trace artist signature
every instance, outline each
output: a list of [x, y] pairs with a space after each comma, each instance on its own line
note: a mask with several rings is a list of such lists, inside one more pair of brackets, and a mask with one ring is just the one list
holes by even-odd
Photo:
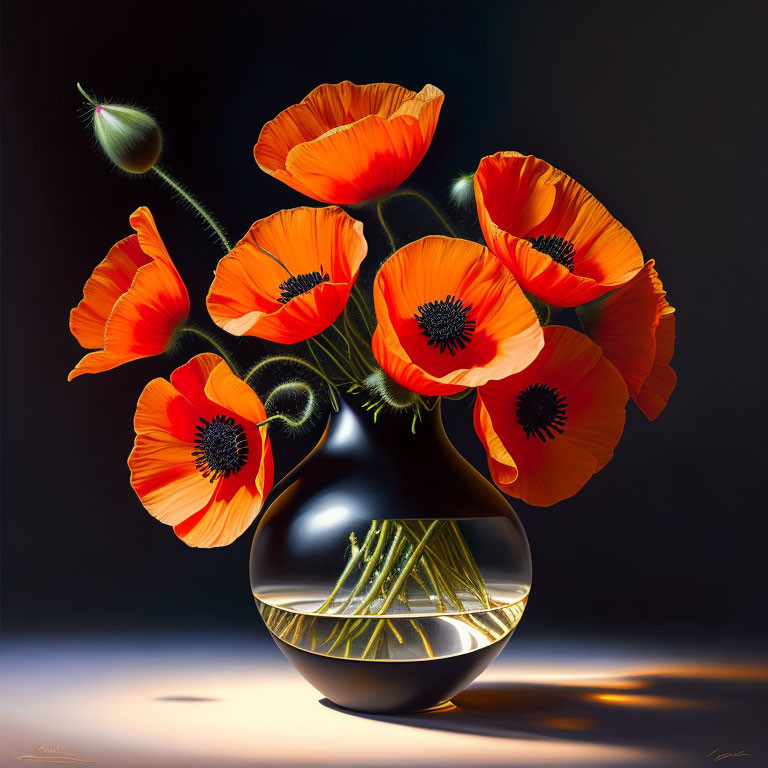
[[718, 748], [716, 748], [706, 757], [713, 760], [713, 762], [718, 762], [732, 757], [749, 756], [750, 753], [743, 749], [733, 752], [720, 752]]
[[79, 758], [67, 752], [63, 746], [52, 747], [40, 746], [34, 753], [18, 755], [12, 752], [12, 756], [19, 761], [28, 761], [40, 763], [55, 764], [93, 764], [95, 761]]

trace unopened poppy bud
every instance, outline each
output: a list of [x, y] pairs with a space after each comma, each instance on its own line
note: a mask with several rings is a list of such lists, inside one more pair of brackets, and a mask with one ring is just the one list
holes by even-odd
[[95, 135], [99, 144], [109, 159], [121, 169], [130, 173], [142, 174], [152, 169], [160, 154], [162, 147], [162, 135], [159, 127], [153, 118], [148, 114], [135, 108], [112, 104], [100, 104], [87, 94], [78, 83], [77, 87], [93, 107], [93, 124]]

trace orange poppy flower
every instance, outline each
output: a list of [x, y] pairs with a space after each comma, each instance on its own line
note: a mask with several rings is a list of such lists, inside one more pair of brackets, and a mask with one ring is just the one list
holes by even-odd
[[70, 330], [83, 348], [99, 350], [86, 355], [69, 374], [68, 381], [84, 373], [96, 373], [109, 370], [129, 361], [161, 354], [172, 345], [176, 332], [188, 317], [190, 305], [187, 290], [159, 235], [152, 215], [146, 207], [140, 207], [129, 219], [136, 233], [116, 243], [85, 284], [83, 300], [70, 312]]
[[605, 294], [630, 280], [643, 265], [642, 254], [632, 235], [588, 192], [571, 178], [540, 159], [515, 152], [500, 152], [482, 160], [475, 175], [475, 193], [480, 224], [489, 247], [511, 270], [524, 290], [554, 306], [567, 307], [579, 305]]
[[273, 460], [266, 427], [256, 426], [267, 418], [264, 406], [254, 391], [233, 373], [220, 356], [204, 352], [175, 370], [168, 381], [160, 378], [150, 381], [140, 396], [134, 420], [136, 440], [128, 461], [132, 486], [147, 511], [163, 523], [172, 526], [176, 534], [190, 546], [207, 548], [227, 545], [243, 533], [258, 514], [273, 482]]
[[381, 83], [359, 86], [345, 80], [339, 84], [319, 86], [298, 104], [290, 107], [264, 126], [254, 149], [255, 160], [261, 169], [302, 193], [321, 202], [344, 205], [360, 203], [378, 198], [397, 188], [414, 170], [426, 153], [435, 131], [444, 95], [437, 87], [427, 85], [417, 93], [396, 85]]
[[297, 343], [320, 333], [335, 321], [343, 310], [368, 248], [360, 223], [337, 207], [317, 208], [301, 207], [282, 211], [254, 223], [244, 238], [219, 263], [207, 297], [207, 308], [214, 322], [225, 331], [238, 336], [249, 335], [285, 344]]
[[508, 270], [482, 244], [441, 236], [430, 236], [404, 246], [381, 266], [374, 285], [375, 310], [378, 323], [372, 342], [374, 355], [387, 374], [402, 386], [423, 395], [449, 395], [468, 387], [475, 387], [522, 370], [532, 362], [543, 346], [542, 330], [532, 307]]
[[475, 429], [486, 450], [490, 471], [495, 483], [503, 492], [536, 506], [549, 506], [578, 492], [591, 477], [608, 463], [623, 431], [627, 389], [619, 372], [602, 354], [599, 347], [582, 334], [562, 326], [544, 327], [545, 347], [534, 362], [522, 372], [499, 381], [490, 382], [479, 389], [474, 412]]
[[661, 282], [655, 269], [653, 260], [649, 260], [632, 280], [610, 295], [577, 310], [586, 332], [602, 349], [604, 354], [616, 367], [623, 376], [633, 400], [650, 420], [657, 418], [665, 406], [676, 384], [676, 375], [669, 365], [674, 352], [675, 328], [674, 308], [669, 305]]

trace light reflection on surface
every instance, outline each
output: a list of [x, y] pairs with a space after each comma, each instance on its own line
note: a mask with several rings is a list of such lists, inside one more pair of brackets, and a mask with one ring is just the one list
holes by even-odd
[[273, 646], [205, 638], [195, 642], [173, 640], [111, 644], [4, 645], [4, 694], [0, 715], [4, 724], [0, 762], [12, 751], [29, 754], [40, 745], [63, 745], [67, 751], [105, 766], [139, 768], [162, 766], [290, 766], [359, 765], [456, 766], [643, 766], [698, 766], [713, 748], [759, 752], [762, 729], [755, 701], [768, 677], [768, 665], [676, 656], [568, 643], [544, 648], [530, 643], [514, 643], [478, 681], [454, 699], [456, 709], [430, 714], [390, 717], [355, 714], [318, 704], [320, 697], [287, 663]]
[[668, 709], [682, 709], [706, 706], [706, 704], [702, 702], [669, 697], [608, 693], [599, 693], [595, 694], [591, 694], [587, 697], [594, 701], [602, 703], [653, 709], [659, 710]]

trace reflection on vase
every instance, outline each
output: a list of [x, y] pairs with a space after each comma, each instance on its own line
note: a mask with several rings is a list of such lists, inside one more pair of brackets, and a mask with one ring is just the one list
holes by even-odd
[[251, 552], [251, 584], [256, 603], [268, 629], [285, 655], [314, 686], [339, 705], [374, 712], [403, 711], [433, 707], [461, 690], [501, 651], [519, 622], [527, 602], [531, 582], [530, 555], [525, 534], [515, 514], [500, 494], [455, 451], [443, 430], [438, 409], [411, 435], [409, 421], [395, 415], [374, 425], [370, 416], [344, 401], [315, 450], [279, 487], [280, 494], [258, 524]]

